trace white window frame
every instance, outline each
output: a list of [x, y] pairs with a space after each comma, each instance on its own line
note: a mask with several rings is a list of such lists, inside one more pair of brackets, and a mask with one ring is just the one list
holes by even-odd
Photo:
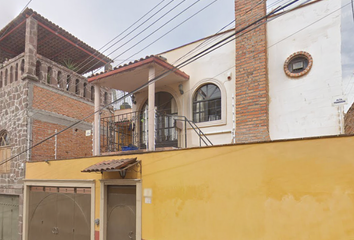
[[193, 120], [193, 107], [194, 97], [197, 91], [200, 88], [204, 85], [209, 84], [213, 84], [217, 86], [220, 90], [221, 94], [221, 119], [217, 120], [201, 122], [196, 123], [199, 128], [217, 126], [222, 125], [226, 125], [227, 123], [227, 94], [225, 89], [222, 83], [215, 79], [205, 79], [201, 81], [200, 81], [196, 84], [194, 86], [189, 97], [190, 105], [189, 103], [190, 109], [190, 119]]

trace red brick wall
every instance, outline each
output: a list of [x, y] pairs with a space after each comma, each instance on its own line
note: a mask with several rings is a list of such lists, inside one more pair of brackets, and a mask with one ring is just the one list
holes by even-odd
[[345, 121], [344, 119], [345, 125], [345, 134], [354, 134], [354, 104], [353, 104], [345, 116]]
[[[66, 116], [78, 119], [81, 119], [94, 112], [94, 108], [92, 104], [82, 102], [71, 97], [60, 94], [38, 86], [33, 86], [33, 101], [32, 105], [34, 109], [35, 108], [43, 110], [60, 114]], [[84, 121], [92, 123], [94, 118], [93, 116]]]
[[[75, 96], [71, 96], [70, 93], [60, 94], [54, 91], [34, 85], [33, 88], [33, 99], [32, 106], [34, 109], [38, 109], [50, 112], [80, 120], [94, 112], [94, 106], [88, 102], [88, 103], [78, 100]], [[85, 136], [85, 131], [77, 129], [75, 126], [65, 131], [57, 136], [57, 159], [64, 159], [82, 157], [92, 156], [92, 136]], [[32, 146], [38, 143], [44, 139], [54, 134], [56, 129], [58, 132], [68, 126], [59, 124], [60, 120], [58, 117], [58, 124], [47, 123], [46, 121], [33, 120], [32, 131]], [[50, 160], [54, 159], [55, 153], [55, 137], [32, 149], [31, 156], [31, 160], [35, 161], [44, 160]], [[85, 120], [85, 121], [91, 124], [94, 120], [93, 116]], [[104, 111], [100, 117], [109, 116], [109, 111]]]
[[[49, 160], [55, 159], [55, 145], [57, 149], [57, 159], [63, 159], [92, 156], [92, 136], [85, 136], [85, 131], [80, 130], [75, 128], [65, 131], [57, 136], [57, 144], [55, 144], [55, 138], [46, 141], [37, 147], [32, 149], [31, 159], [32, 161]], [[59, 132], [67, 126], [43, 122], [38, 120], [34, 120], [32, 127], [32, 136], [33, 144], [35, 144], [54, 134], [56, 129]]]
[[[266, 24], [265, 24], [241, 36], [236, 39], [236, 142], [249, 142], [269, 140], [268, 109], [268, 90], [267, 57]], [[256, 6], [261, 1], [257, 0], [235, 0], [235, 9], [236, 31], [241, 29], [249, 24], [266, 15], [266, 1]], [[239, 37], [241, 34], [237, 34]]]

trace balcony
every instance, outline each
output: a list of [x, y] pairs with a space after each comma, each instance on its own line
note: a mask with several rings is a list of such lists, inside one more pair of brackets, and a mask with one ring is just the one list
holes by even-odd
[[[101, 118], [100, 124], [101, 138], [100, 140], [101, 144], [101, 154], [124, 151], [144, 150], [148, 149], [149, 141], [148, 135], [149, 129], [149, 121], [147, 111], [137, 112], [129, 112], [109, 117]], [[188, 140], [187, 133], [189, 132], [193, 132], [198, 135], [200, 146], [208, 146], [213, 144], [210, 141], [196, 125], [185, 117], [174, 114], [166, 114], [162, 112], [155, 111], [155, 130], [154, 128], [155, 142], [153, 144], [157, 150], [162, 149], [186, 148]]]

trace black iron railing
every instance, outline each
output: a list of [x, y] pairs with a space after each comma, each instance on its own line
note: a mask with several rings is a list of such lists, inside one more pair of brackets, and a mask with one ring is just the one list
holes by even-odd
[[[111, 152], [146, 149], [148, 144], [148, 122], [147, 113], [143, 112], [130, 112], [109, 117], [101, 118], [101, 152]], [[155, 115], [155, 148], [167, 147], [184, 148], [188, 147], [187, 130], [189, 128], [199, 136], [199, 146], [206, 145], [213, 145], [207, 137], [195, 123], [189, 120], [184, 116], [180, 116], [173, 114], [167, 114], [156, 112]]]

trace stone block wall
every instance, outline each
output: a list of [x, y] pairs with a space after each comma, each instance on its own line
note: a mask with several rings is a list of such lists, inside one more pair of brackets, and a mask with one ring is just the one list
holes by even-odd
[[0, 70], [0, 130], [5, 129], [8, 133], [9, 138], [10, 158], [22, 152], [25, 152], [17, 157], [6, 163], [10, 167], [8, 172], [0, 174], [0, 194], [11, 195], [18, 196], [19, 202], [19, 219], [18, 223], [19, 239], [21, 239], [23, 203], [23, 179], [25, 174], [24, 170], [25, 166], [24, 165], [28, 156], [26, 152], [28, 145], [28, 126], [27, 109], [29, 104], [28, 95], [28, 81], [21, 81], [21, 63], [23, 59], [20, 55], [19, 57], [6, 62], [5, 62]]
[[[267, 53], [266, 28], [266, 23], [250, 31], [248, 29], [236, 35], [236, 126], [236, 142], [240, 143], [245, 142], [252, 142], [270, 140], [269, 135], [268, 104], [269, 100], [268, 93]], [[266, 1], [261, 2], [257, 0], [237, 0], [235, 3], [236, 32], [262, 17], [266, 15]]]
[[[27, 110], [29, 104], [28, 97], [28, 83], [19, 79], [7, 82], [5, 86], [5, 80], [3, 77], [3, 84], [0, 88], [0, 130], [5, 129], [8, 133], [11, 152], [11, 156], [14, 156], [26, 150], [27, 148], [27, 139], [28, 135], [27, 126], [28, 125]], [[7, 188], [11, 185], [22, 184], [22, 178], [24, 175], [22, 163], [27, 160], [27, 154], [23, 154], [11, 161], [11, 169], [10, 173], [0, 175], [0, 188]], [[0, 74], [11, 68], [9, 65], [0, 69]], [[9, 79], [9, 71], [7, 71], [8, 75], [8, 81]]]
[[[94, 98], [93, 84], [89, 83], [86, 78], [67, 68], [62, 65], [48, 59], [42, 56], [37, 55], [36, 68], [35, 74], [39, 81], [40, 82], [45, 85], [49, 85], [53, 88], [60, 90], [74, 96], [76, 96], [86, 100], [86, 101], [93, 102]], [[104, 96], [106, 93], [109, 102], [111, 95], [109, 89], [101, 88], [101, 104], [104, 105]]]

